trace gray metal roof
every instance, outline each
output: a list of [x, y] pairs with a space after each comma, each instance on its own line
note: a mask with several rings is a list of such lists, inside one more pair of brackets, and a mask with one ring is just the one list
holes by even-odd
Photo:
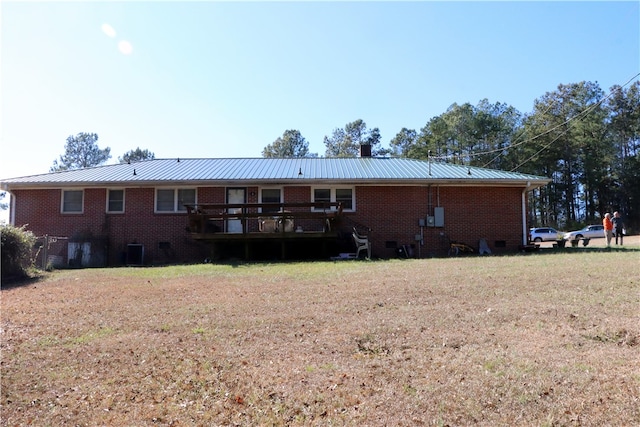
[[257, 185], [333, 183], [338, 184], [381, 184], [414, 185], [436, 184], [441, 185], [510, 185], [538, 187], [547, 184], [551, 180], [544, 177], [489, 169], [403, 158], [358, 157], [354, 158], [223, 158], [201, 159], [157, 159], [127, 164], [117, 164], [0, 180], [0, 185], [3, 189], [73, 187], [167, 185]]

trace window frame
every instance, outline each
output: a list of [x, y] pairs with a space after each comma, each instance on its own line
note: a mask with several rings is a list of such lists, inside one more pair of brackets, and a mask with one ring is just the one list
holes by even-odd
[[[126, 192], [124, 188], [109, 188], [107, 189], [106, 200], [106, 212], [108, 213], [121, 214], [125, 213], [125, 208]], [[122, 193], [122, 206], [121, 210], [111, 210], [110, 207], [111, 201], [112, 201], [110, 196], [112, 191], [121, 191]]]
[[[178, 187], [159, 187], [155, 188], [154, 195], [154, 213], [161, 214], [176, 214], [174, 213], [186, 214], [187, 212], [186, 208], [181, 208], [180, 201], [179, 197], [180, 191], [189, 190], [194, 190], [194, 197], [193, 204], [197, 204], [198, 194], [197, 187], [183, 186]], [[172, 206], [173, 204], [172, 210], [158, 210], [158, 195], [159, 191], [172, 191], [173, 195]]]
[[[336, 197], [337, 190], [351, 190], [351, 208], [347, 208], [343, 207], [343, 211], [350, 212], [356, 212], [356, 194], [354, 186], [312, 186], [311, 189], [311, 200], [314, 204], [316, 202], [315, 198], [315, 194], [316, 190], [330, 190], [330, 198], [329, 202], [333, 203], [337, 202], [337, 195]], [[312, 207], [312, 211], [322, 211], [323, 209]], [[334, 210], [337, 208], [333, 207], [330, 209]]]
[[[61, 199], [60, 210], [61, 214], [72, 214], [70, 215], [79, 214], [84, 214], [84, 189], [62, 189], [61, 194]], [[78, 191], [81, 195], [80, 206], [80, 211], [71, 211], [65, 210], [66, 205], [65, 202], [65, 195], [71, 193], [78, 193]]]
[[[261, 187], [258, 192], [259, 198], [259, 203], [283, 203], [283, 188], [281, 187]], [[278, 190], [279, 192], [279, 201], [277, 202], [264, 202], [263, 199], [263, 190]], [[269, 211], [264, 211], [263, 208], [260, 208], [260, 213], [264, 212], [265, 213], [274, 213]]]

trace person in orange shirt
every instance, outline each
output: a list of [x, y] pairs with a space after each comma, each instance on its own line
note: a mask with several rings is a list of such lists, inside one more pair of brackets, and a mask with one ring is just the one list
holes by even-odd
[[606, 246], [609, 247], [612, 239], [613, 233], [613, 223], [611, 219], [611, 215], [610, 213], [606, 213], [603, 220], [604, 232], [606, 240]]

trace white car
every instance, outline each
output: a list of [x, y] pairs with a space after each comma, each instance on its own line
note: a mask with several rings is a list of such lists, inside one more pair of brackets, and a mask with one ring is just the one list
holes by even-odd
[[529, 232], [529, 241], [538, 243], [545, 241], [555, 241], [562, 240], [563, 236], [563, 233], [558, 231], [553, 228], [549, 227], [540, 227], [538, 228], [531, 228]]
[[603, 225], [590, 225], [580, 230], [568, 232], [564, 234], [564, 240], [570, 241], [582, 239], [605, 238]]

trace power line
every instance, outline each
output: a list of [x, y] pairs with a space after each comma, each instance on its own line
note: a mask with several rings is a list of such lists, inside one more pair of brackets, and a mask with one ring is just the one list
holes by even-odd
[[[500, 153], [482, 167], [485, 167], [500, 157], [505, 150], [508, 150], [533, 141], [556, 130], [561, 127], [571, 124], [575, 121], [582, 119], [614, 94], [614, 90], [610, 90], [608, 94], [598, 101], [579, 113], [569, 118], [563, 122], [539, 134], [527, 139], [518, 142], [518, 140], [508, 146], [490, 150], [465, 154], [465, 157], [470, 158], [496, 153]], [[514, 171], [534, 158], [569, 131], [570, 126], [567, 126], [564, 131], [541, 149], [511, 170]], [[431, 159], [440, 160], [445, 160], [463, 156], [456, 154], [444, 156], [432, 156]], [[624, 88], [640, 76], [639, 72], [619, 87]], [[546, 114], [554, 105], [552, 102], [543, 114]]]
[[[572, 117], [571, 117], [564, 122], [527, 141], [522, 142], [528, 142], [547, 134], [562, 126], [571, 124], [576, 120], [581, 120], [592, 111], [613, 95], [615, 91], [610, 90], [608, 94], [599, 101], [593, 104], [588, 108]], [[567, 126], [563, 132], [531, 156], [510, 170], [514, 171], [530, 161], [552, 145], [556, 141], [570, 130], [570, 126]], [[640, 73], [638, 73], [627, 81], [621, 88], [625, 87], [638, 77]]]
[[[490, 154], [494, 152], [499, 152], [496, 156], [482, 166], [484, 168], [488, 166], [488, 165], [492, 163], [501, 156], [502, 156], [502, 152], [506, 150], [511, 148], [516, 147], [534, 139], [525, 140], [521, 142], [518, 142], [519, 138], [524, 136], [526, 132], [523, 132], [520, 137], [517, 138], [513, 143], [509, 145], [509, 147], [493, 150], [486, 154]], [[553, 106], [553, 103], [548, 106], [548, 108], [541, 114], [546, 115], [550, 111]]]

